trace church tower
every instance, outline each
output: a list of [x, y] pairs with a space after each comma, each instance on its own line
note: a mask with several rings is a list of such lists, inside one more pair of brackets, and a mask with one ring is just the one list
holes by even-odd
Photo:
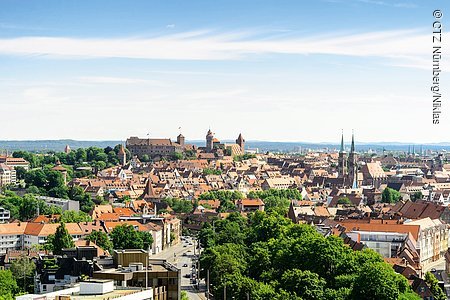
[[214, 135], [210, 129], [209, 129], [206, 136], [206, 151], [210, 152], [211, 151], [213, 150], [213, 143]]
[[347, 176], [347, 157], [346, 153], [344, 149], [344, 142], [343, 131], [342, 133], [341, 140], [341, 144], [339, 153], [338, 162], [338, 173], [339, 177], [344, 177], [346, 174]]
[[236, 140], [236, 145], [237, 143], [240, 147], [242, 151], [243, 154], [245, 151], [245, 140], [243, 138], [241, 132]]
[[357, 155], [355, 151], [354, 139], [354, 135], [352, 132], [352, 137], [351, 148], [348, 159], [348, 164], [347, 162], [348, 168], [348, 175], [349, 181], [352, 185], [352, 188], [356, 188], [358, 184], [358, 180], [357, 175], [358, 171], [357, 160]]
[[118, 157], [121, 165], [124, 166], [125, 166], [126, 162], [126, 153], [125, 149], [123, 145], [120, 145], [120, 148], [118, 152]]

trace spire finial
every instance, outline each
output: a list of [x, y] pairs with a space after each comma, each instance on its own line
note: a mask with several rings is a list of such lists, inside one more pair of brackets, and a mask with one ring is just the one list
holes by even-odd
[[351, 149], [351, 153], [354, 153], [355, 149], [354, 140], [354, 131], [352, 128], [352, 136]]
[[341, 153], [344, 152], [344, 142], [343, 129], [341, 129], [342, 134], [341, 135], [341, 144], [340, 151]]

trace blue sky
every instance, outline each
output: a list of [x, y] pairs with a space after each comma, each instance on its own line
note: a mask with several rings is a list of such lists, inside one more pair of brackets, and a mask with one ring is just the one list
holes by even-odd
[[[236, 138], [240, 131], [247, 139], [258, 140], [318, 142], [339, 140], [341, 127], [349, 134], [353, 128], [359, 141], [449, 142], [450, 116], [447, 81], [441, 83], [444, 99], [442, 122], [439, 126], [431, 125], [431, 59], [433, 10], [440, 9], [445, 13], [442, 22], [448, 24], [450, 5], [447, 1], [374, 0], [216, 1], [32, 1], [25, 2], [0, 0], [0, 104], [3, 122], [0, 139], [49, 139], [66, 138], [95, 140], [124, 139], [131, 135], [175, 138], [180, 126], [187, 139], [203, 139], [209, 127], [222, 139]], [[446, 78], [449, 65], [447, 56], [441, 63]], [[448, 50], [448, 37], [446, 33], [444, 47]]]

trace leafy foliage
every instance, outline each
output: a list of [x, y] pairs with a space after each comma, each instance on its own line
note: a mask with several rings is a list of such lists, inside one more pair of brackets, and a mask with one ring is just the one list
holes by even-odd
[[21, 292], [28, 293], [34, 293], [34, 272], [36, 268], [35, 264], [28, 256], [22, 255], [14, 260], [11, 265], [10, 269], [16, 280], [20, 283], [21, 287]]
[[425, 280], [431, 291], [436, 300], [443, 300], [447, 299], [446, 295], [445, 294], [439, 285], [439, 283], [437, 279], [432, 273], [428, 272], [425, 275]]
[[104, 232], [100, 231], [95, 231], [95, 230], [85, 237], [86, 240], [94, 242], [97, 245], [103, 249], [108, 251], [111, 252], [113, 248], [113, 244], [108, 235]]
[[68, 232], [65, 226], [64, 222], [61, 222], [59, 227], [57, 229], [54, 236], [51, 241], [52, 245], [52, 250], [54, 254], [62, 254], [62, 249], [65, 248], [70, 248], [74, 247], [74, 243], [72, 237]]
[[87, 213], [93, 208], [95, 204], [92, 200], [90, 195], [84, 192], [82, 188], [77, 186], [73, 186], [69, 191], [69, 195], [70, 199], [74, 200], [79, 202], [80, 206], [80, 210]]
[[238, 191], [219, 190], [217, 191], [211, 191], [201, 194], [199, 197], [200, 200], [213, 200], [218, 199], [220, 202], [219, 212], [221, 212], [234, 211], [236, 208], [234, 202], [235, 200], [242, 199], [244, 198], [243, 194]]
[[351, 205], [352, 203], [348, 197], [342, 197], [338, 199], [337, 204], [347, 205]]
[[302, 196], [299, 190], [295, 189], [280, 189], [282, 190], [274, 189], [268, 189], [270, 190], [251, 192], [247, 195], [250, 199], [254, 199], [258, 198], [263, 200], [265, 204], [266, 211], [276, 210], [279, 214], [286, 214], [288, 210], [291, 200], [302, 200]]
[[385, 203], [394, 203], [398, 202], [401, 198], [401, 196], [400, 192], [388, 187], [386, 187], [383, 192], [382, 195], [382, 202]]
[[144, 231], [137, 231], [132, 225], [124, 224], [118, 226], [114, 228], [110, 235], [113, 243], [114, 249], [147, 249], [153, 243], [153, 239], [152, 235], [148, 232]]
[[246, 154], [234, 156], [233, 159], [235, 161], [241, 161], [249, 159], [256, 158], [256, 155], [254, 154], [246, 153]]
[[82, 211], [78, 212], [71, 210], [67, 210], [62, 213], [60, 218], [60, 222], [69, 223], [89, 222], [93, 220], [92, 219], [91, 216], [86, 213]]
[[40, 214], [60, 214], [62, 210], [58, 207], [54, 206], [49, 206], [42, 200], [36, 199], [34, 195], [30, 194], [26, 194], [22, 197], [18, 196], [14, 192], [10, 191], [6, 191], [4, 196], [0, 196], [0, 205], [5, 208], [9, 210], [12, 218], [21, 220], [22, 221], [26, 221], [33, 218], [37, 216], [38, 207]]
[[19, 289], [16, 281], [11, 271], [9, 270], [0, 270], [0, 296], [4, 298], [3, 299], [7, 300], [11, 300], [14, 299], [14, 295], [18, 293]]
[[203, 170], [203, 175], [221, 175], [222, 173], [223, 172], [219, 169], [206, 168], [204, 169]]
[[190, 200], [186, 200], [175, 198], [166, 198], [161, 201], [167, 203], [173, 210], [174, 212], [179, 213], [188, 213], [192, 211], [193, 209], [193, 205], [191, 201]]
[[344, 300], [363, 299], [415, 299], [405, 278], [398, 274], [375, 252], [369, 249], [355, 252], [343, 244], [342, 239], [333, 236], [325, 237], [320, 234], [311, 226], [303, 224], [295, 224], [275, 211], [266, 213], [258, 211], [251, 214], [246, 219], [237, 214], [231, 214], [227, 219], [214, 221], [214, 226], [205, 224], [199, 235], [200, 241], [205, 248], [200, 259], [204, 270], [201, 274], [205, 278], [205, 270], [209, 270], [212, 291], [216, 299], [222, 299], [223, 289], [227, 289], [227, 294], [238, 299], [245, 299], [248, 293], [251, 299], [316, 299], [323, 300], [340, 299]]

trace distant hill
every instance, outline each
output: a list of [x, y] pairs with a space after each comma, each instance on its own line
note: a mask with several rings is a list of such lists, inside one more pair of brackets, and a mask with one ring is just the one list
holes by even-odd
[[[0, 151], [4, 152], [7, 151], [11, 152], [17, 150], [23, 150], [36, 152], [59, 151], [63, 151], [66, 145], [70, 145], [71, 149], [84, 148], [92, 146], [103, 148], [108, 146], [113, 147], [118, 144], [125, 142], [123, 141], [82, 141], [66, 139], [67, 140], [57, 140], [13, 141], [0, 141]], [[246, 147], [254, 149], [258, 148], [260, 152], [271, 151], [287, 152], [292, 151], [298, 151], [301, 149], [335, 149], [339, 148], [339, 144], [335, 143], [314, 143], [292, 142], [251, 141], [246, 141]], [[356, 142], [356, 151], [366, 151], [370, 149], [377, 151], [381, 151], [384, 149], [388, 151], [407, 151], [410, 144], [393, 142], [365, 143]], [[422, 145], [423, 150], [431, 149], [434, 150], [443, 150], [450, 151], [450, 143], [439, 143], [437, 144], [415, 144], [415, 149], [417, 153]], [[186, 141], [199, 146], [204, 146], [206, 141], [198, 140]], [[224, 140], [224, 142], [235, 142], [231, 141]], [[347, 142], [346, 147], [350, 146]]]
[[69, 145], [71, 149], [86, 148], [92, 146], [103, 148], [109, 146], [113, 147], [118, 144], [124, 141], [81, 141], [66, 139], [68, 140], [46, 140], [12, 141], [0, 141], [0, 149], [9, 151], [22, 150], [36, 152], [59, 151], [63, 151], [66, 145]]

